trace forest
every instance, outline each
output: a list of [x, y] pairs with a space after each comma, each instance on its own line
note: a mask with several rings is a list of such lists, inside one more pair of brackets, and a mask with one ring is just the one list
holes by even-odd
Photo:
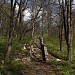
[[75, 75], [75, 36], [75, 22], [75, 0], [0, 0], [0, 75]]

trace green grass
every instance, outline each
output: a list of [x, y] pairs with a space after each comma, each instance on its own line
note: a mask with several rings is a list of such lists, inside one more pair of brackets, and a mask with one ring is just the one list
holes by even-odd
[[72, 67], [75, 67], [75, 66], [74, 62], [73, 64], [69, 62], [65, 61], [59, 61], [61, 62], [55, 61], [51, 62], [50, 61], [50, 65], [52, 65], [55, 71], [59, 72], [60, 73], [62, 74], [60, 75], [75, 75], [75, 68]]
[[13, 43], [13, 49], [11, 53], [11, 57], [12, 55], [15, 56], [22, 52], [22, 50], [21, 49], [24, 44], [30, 44], [31, 38], [32, 37], [25, 37], [23, 40], [19, 41], [18, 39], [14, 38]]
[[[48, 49], [51, 54], [52, 55], [58, 58], [66, 59], [67, 55], [67, 50], [65, 40], [63, 43], [63, 47], [62, 51], [58, 50], [60, 49], [59, 46], [59, 42], [58, 35], [51, 36], [50, 38], [45, 35], [44, 36], [44, 41]], [[62, 73], [62, 75], [75, 75], [75, 54], [74, 56], [73, 62], [69, 62], [65, 61], [63, 62], [59, 61], [61, 62], [54, 61], [49, 63], [50, 64], [54, 67], [54, 69]], [[9, 62], [5, 65], [1, 64], [0, 67], [0, 75], [5, 75], [3, 73], [9, 72], [14, 74], [12, 75], [18, 75], [16, 74], [20, 75], [22, 73], [23, 67], [21, 66], [25, 66], [21, 63], [23, 62], [15, 61], [13, 61], [13, 60]], [[15, 56], [20, 53], [21, 53], [21, 47], [22, 45], [27, 43], [27, 44], [31, 42], [31, 37], [25, 37], [23, 40], [19, 41], [17, 41], [19, 40], [14, 38], [13, 43], [13, 48], [11, 53], [11, 57], [12, 55]], [[7, 42], [6, 38], [2, 37], [0, 37], [0, 60], [3, 60], [4, 58], [5, 53], [7, 49]], [[73, 51], [75, 48], [75, 40], [73, 40]], [[75, 53], [75, 51], [73, 52]]]
[[2, 75], [6, 75], [9, 71], [10, 75], [22, 75], [23, 71], [25, 68], [24, 64], [20, 61], [17, 61], [14, 60], [10, 61], [3, 65], [0, 65], [0, 74]]
[[[62, 49], [62, 51], [60, 51], [60, 47], [58, 35], [54, 35], [54, 36], [47, 37], [46, 33], [44, 36], [44, 41], [48, 49], [48, 50], [53, 56], [64, 59], [67, 59], [67, 48], [65, 39], [64, 38]], [[75, 39], [73, 37], [73, 56], [75, 59]], [[75, 60], [74, 58], [73, 60]]]
[[[7, 46], [8, 42], [7, 44], [7, 38], [3, 37], [0, 37], [0, 75], [6, 75], [7, 71], [8, 73], [9, 71], [10, 75], [22, 75], [22, 72], [25, 66], [24, 65], [21, 61], [18, 61], [12, 60], [8, 62], [6, 63], [8, 64], [2, 64], [1, 61], [4, 60], [6, 51], [7, 50]], [[29, 36], [28, 39], [26, 37], [24, 40], [18, 41], [19, 40], [14, 38], [12, 46], [13, 46], [11, 53], [11, 54], [12, 59], [14, 55], [15, 58], [17, 54], [21, 53], [22, 49], [21, 51], [21, 46], [26, 43], [30, 43], [30, 39], [31, 40]]]
[[0, 60], [3, 60], [7, 49], [7, 43], [6, 38], [2, 37], [0, 37]]
[[[31, 38], [29, 35], [27, 38], [26, 36], [23, 40], [19, 41], [18, 39], [14, 38], [13, 39], [12, 45], [11, 58], [13, 54], [14, 57], [15, 56], [19, 53], [21, 53], [22, 50], [21, 49], [22, 45], [26, 44], [30, 44]], [[7, 49], [8, 44], [7, 41], [7, 37], [2, 37], [1, 35], [0, 40], [0, 60], [4, 60]]]
[[67, 56], [67, 50], [66, 45], [64, 40], [63, 45], [62, 51], [60, 51], [59, 41], [58, 36], [54, 36], [56, 37], [52, 36], [51, 36], [49, 40], [48, 38], [45, 34], [44, 39], [44, 41], [48, 49], [52, 55], [56, 57], [65, 59]]
[[[59, 45], [59, 40], [57, 35], [51, 36], [50, 37], [50, 38], [45, 35], [44, 36], [44, 41], [47, 47], [50, 54], [55, 57], [58, 58], [66, 59], [67, 57], [67, 50], [66, 43], [64, 40], [63, 44], [63, 48], [61, 52], [60, 50]], [[74, 57], [72, 62], [64, 61], [58, 61], [60, 62], [56, 61], [50, 62], [50, 65], [52, 65], [54, 69], [55, 70], [59, 72], [60, 74], [61, 75], [75, 75], [75, 49], [74, 51], [75, 47], [75, 39], [73, 39], [73, 45]]]

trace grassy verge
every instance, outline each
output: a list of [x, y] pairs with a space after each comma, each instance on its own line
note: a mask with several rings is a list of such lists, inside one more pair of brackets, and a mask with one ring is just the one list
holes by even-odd
[[[54, 38], [54, 36], [51, 36], [50, 38], [45, 35], [44, 37], [44, 41], [48, 49], [50, 54], [53, 56], [57, 58], [66, 59], [67, 57], [67, 50], [65, 41], [63, 41], [63, 47], [62, 51], [60, 51], [59, 44], [59, 40], [57, 34]], [[59, 72], [59, 74], [57, 75], [75, 75], [75, 56], [74, 54], [74, 58], [72, 62], [64, 61], [53, 61], [48, 64], [52, 65], [55, 71]], [[73, 40], [73, 51], [75, 48], [75, 40]], [[48, 38], [49, 38], [49, 39], [48, 40]], [[74, 52], [75, 54], [75, 51]]]
[[58, 62], [59, 61], [57, 61], [50, 62], [50, 65], [52, 65], [55, 71], [60, 75], [75, 75], [75, 69], [73, 68], [74, 66], [75, 65], [71, 63], [66, 61], [62, 61]]
[[[10, 75], [22, 75], [23, 71], [24, 69], [25, 71], [25, 66], [21, 61], [17, 61], [13, 60], [7, 62], [6, 64], [2, 63], [3, 59], [4, 61], [6, 50], [7, 52], [7, 46], [8, 42], [7, 44], [7, 38], [3, 37], [0, 37], [0, 75], [7, 75], [8, 72], [9, 74]], [[16, 57], [19, 53], [23, 54], [22, 53], [21, 47], [22, 45], [28, 43], [26, 44], [30, 43], [31, 38], [30, 37], [26, 38], [24, 40], [18, 41], [19, 40], [14, 38], [13, 41], [12, 47], [11, 56], [9, 56], [13, 59], [16, 58]], [[13, 57], [14, 57], [15, 58], [13, 58]]]
[[11, 61], [10, 61], [5, 64], [0, 64], [0, 75], [7, 75], [8, 72], [9, 74], [10, 75], [22, 75], [23, 71], [25, 67], [23, 63], [21, 61], [17, 61], [13, 60]]
[[54, 57], [66, 59], [67, 55], [67, 50], [66, 45], [64, 40], [63, 42], [63, 47], [61, 52], [60, 49], [58, 36], [54, 36], [56, 37], [52, 36], [51, 36], [49, 40], [48, 38], [45, 34], [44, 39], [44, 41], [51, 55], [52, 54]]
[[0, 37], [0, 60], [3, 60], [4, 59], [7, 48], [7, 42], [5, 37]]

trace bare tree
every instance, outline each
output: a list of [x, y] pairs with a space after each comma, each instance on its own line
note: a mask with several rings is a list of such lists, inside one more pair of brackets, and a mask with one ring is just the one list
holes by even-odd
[[62, 0], [62, 4], [63, 16], [64, 30], [65, 40], [66, 38], [67, 49], [68, 53], [67, 54], [68, 57], [67, 57], [69, 61], [72, 61], [73, 57], [72, 59], [73, 54], [72, 45], [73, 34], [72, 29], [73, 31], [72, 26], [72, 17], [71, 16], [72, 12], [71, 14], [72, 8], [72, 1], [70, 0], [66, 0], [68, 1], [65, 0], [65, 5], [64, 3], [64, 0]]
[[12, 45], [13, 35], [13, 15], [14, 17], [13, 12], [13, 0], [11, 0], [11, 4], [10, 17], [10, 22], [9, 29], [8, 42], [8, 49], [6, 54], [6, 58], [4, 59], [9, 59], [10, 53], [12, 49]]
[[59, 37], [60, 47], [60, 51], [62, 51], [63, 42], [64, 36], [64, 21], [63, 16], [64, 10], [63, 12], [64, 8], [64, 5], [63, 2], [64, 4], [63, 0], [62, 1], [62, 5], [60, 1], [60, 0], [59, 1], [59, 8], [60, 12], [59, 10], [60, 14], [60, 20], [59, 33]]
[[73, 31], [72, 27], [72, 23], [71, 12], [72, 8], [71, 10], [72, 6], [72, 2], [73, 1], [69, 0], [67, 2], [67, 23], [68, 21], [67, 26], [67, 32], [68, 36], [67, 34], [68, 39], [67, 37], [68, 41], [67, 43], [68, 55], [68, 60], [71, 61], [72, 61], [73, 57], [72, 42], [73, 37], [72, 39], [73, 34], [72, 29]]

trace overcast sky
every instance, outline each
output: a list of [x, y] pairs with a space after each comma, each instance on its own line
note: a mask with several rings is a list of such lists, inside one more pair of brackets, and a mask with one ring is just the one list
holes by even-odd
[[75, 5], [75, 0], [73, 2]]
[[[25, 21], [27, 21], [31, 19], [31, 15], [29, 7], [28, 9], [27, 9], [22, 13], [24, 14], [23, 19]], [[19, 7], [20, 6], [16, 5], [16, 13], [18, 11]], [[73, 0], [73, 4], [75, 4], [75, 0]], [[28, 6], [30, 4], [29, 2]], [[75, 6], [75, 5], [73, 6], [74, 8]]]
[[[23, 20], [26, 21], [31, 20], [31, 12], [30, 8], [27, 8], [27, 9], [23, 11]], [[17, 4], [15, 9], [16, 11], [17, 14], [19, 7]]]

